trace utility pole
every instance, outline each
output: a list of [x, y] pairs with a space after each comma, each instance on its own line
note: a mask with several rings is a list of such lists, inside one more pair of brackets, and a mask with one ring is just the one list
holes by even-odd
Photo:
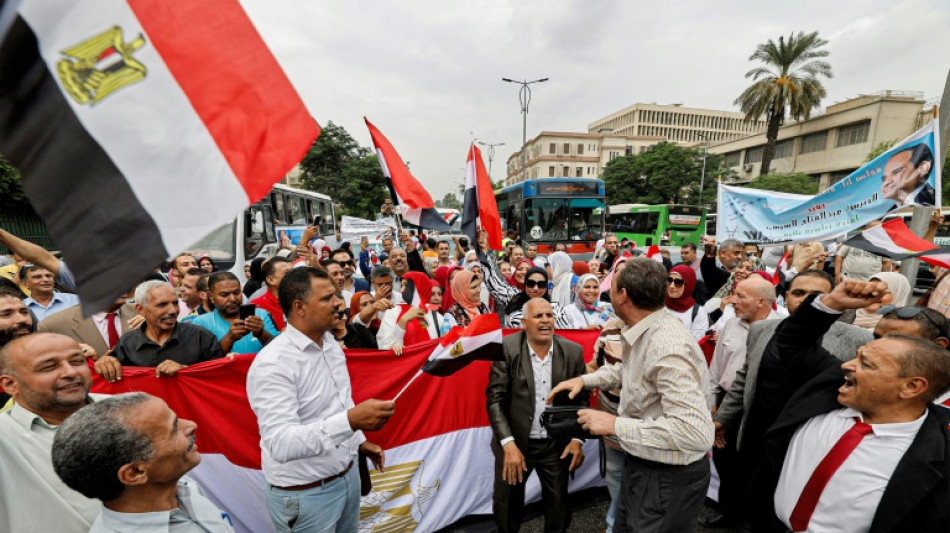
[[521, 106], [521, 112], [523, 115], [523, 140], [521, 149], [522, 169], [522, 183], [526, 178], [526, 119], [531, 98], [531, 93], [530, 84], [547, 82], [550, 78], [545, 78], [529, 81], [519, 81], [508, 78], [502, 78], [502, 81], [517, 84], [522, 86], [519, 92], [519, 99]]
[[495, 153], [495, 146], [504, 146], [506, 143], [489, 143], [478, 141], [478, 144], [488, 147], [488, 160], [489, 164], [488, 169], [489, 178], [491, 178], [492, 161]]

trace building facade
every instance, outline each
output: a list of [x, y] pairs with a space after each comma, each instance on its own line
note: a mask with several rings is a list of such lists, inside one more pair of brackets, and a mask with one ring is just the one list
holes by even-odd
[[[812, 176], [822, 190], [851, 173], [864, 163], [870, 151], [883, 142], [898, 141], [914, 132], [932, 119], [931, 110], [925, 109], [923, 92], [887, 91], [860, 96], [829, 106], [823, 114], [801, 121], [790, 121], [780, 128], [769, 173], [803, 173]], [[746, 182], [758, 176], [766, 140], [764, 132], [712, 145], [708, 151], [725, 156], [725, 165], [736, 171], [740, 182]]]
[[613, 158], [641, 152], [667, 138], [660, 136], [644, 136], [592, 133], [555, 132], [543, 131], [525, 144], [525, 169], [522, 168], [522, 151], [515, 152], [507, 159], [507, 175], [504, 186], [512, 185], [527, 179], [551, 177], [572, 177], [595, 178], [600, 177], [603, 167]]
[[766, 123], [762, 120], [745, 122], [744, 113], [682, 107], [680, 104], [665, 105], [637, 103], [593, 122], [589, 124], [588, 131], [593, 133], [606, 132], [622, 135], [645, 136], [661, 136], [676, 144], [693, 145], [703, 144], [707, 141], [712, 143], [738, 139], [753, 134], [765, 131]]

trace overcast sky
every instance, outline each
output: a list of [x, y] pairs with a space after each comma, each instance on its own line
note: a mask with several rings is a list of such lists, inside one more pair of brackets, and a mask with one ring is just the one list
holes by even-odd
[[492, 169], [494, 180], [505, 176], [505, 160], [520, 147], [522, 132], [518, 86], [500, 81], [502, 77], [524, 79], [551, 78], [534, 88], [527, 129], [529, 139], [543, 130], [585, 132], [589, 122], [632, 104], [653, 103], [736, 111], [733, 101], [749, 83], [743, 76], [751, 67], [748, 59], [758, 43], [794, 32], [818, 30], [826, 40], [835, 78], [823, 81], [828, 94], [822, 106], [883, 89], [923, 91], [927, 99], [941, 96], [950, 64], [950, 3], [946, 0], [818, 0], [799, 1], [747, 0], [652, 2], [609, 0], [503, 0], [372, 2], [321, 2], [245, 0], [249, 13], [281, 60], [291, 60], [287, 70], [319, 124], [331, 121], [342, 126], [364, 146], [372, 145], [361, 117], [367, 116], [391, 141], [435, 200], [452, 191], [463, 178], [466, 153], [473, 136], [484, 142], [507, 144], [497, 149]]

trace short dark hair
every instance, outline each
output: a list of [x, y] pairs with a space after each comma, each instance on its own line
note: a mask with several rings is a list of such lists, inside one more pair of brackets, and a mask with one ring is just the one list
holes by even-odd
[[458, 238], [458, 243], [461, 247], [465, 248], [469, 246], [469, 242], [467, 237], [463, 236], [462, 236]]
[[935, 310], [925, 307], [919, 308], [919, 312], [913, 317], [908, 319], [900, 318], [898, 308], [883, 315], [883, 318], [893, 320], [911, 320], [916, 322], [920, 336], [925, 339], [933, 341], [941, 337], [946, 338], [948, 333], [948, 320], [946, 316]]
[[396, 277], [394, 273], [390, 267], [383, 265], [377, 265], [372, 268], [370, 275], [370, 281], [374, 280], [381, 277], [390, 277], [394, 278]]
[[438, 242], [434, 237], [428, 237], [425, 242], [427, 246], [431, 249], [435, 248], [437, 246]]
[[[796, 279], [800, 277], [816, 277], [821, 278], [828, 282], [830, 287], [829, 292], [834, 289], [835, 285], [833, 277], [828, 273], [823, 270], [817, 269], [806, 269], [799, 273], [792, 279], [788, 286], [790, 290]], [[776, 271], [776, 277], [778, 274]]]
[[925, 143], [921, 143], [914, 146], [905, 148], [894, 153], [891, 157], [904, 152], [911, 151], [910, 163], [916, 168], [923, 162], [928, 162], [933, 163], [934, 158], [929, 146]]
[[9, 296], [16, 297], [22, 300], [22, 299], [26, 298], [26, 295], [15, 282], [7, 278], [0, 276], [0, 296]]
[[696, 251], [697, 249], [697, 245], [691, 242], [687, 242], [687, 243], [682, 244], [681, 248], [692, 249], [690, 250]]
[[295, 268], [286, 274], [281, 281], [278, 288], [278, 297], [282, 312], [289, 317], [292, 311], [294, 301], [308, 301], [312, 295], [312, 291], [311, 278], [330, 280], [332, 283], [332, 279], [326, 271], [309, 266]]
[[754, 246], [758, 251], [759, 247], [758, 244], [753, 242], [745, 242], [743, 245], [743, 247]]
[[118, 471], [124, 465], [151, 460], [155, 454], [154, 446], [148, 436], [129, 426], [128, 422], [134, 415], [134, 409], [154, 397], [141, 392], [115, 395], [95, 402], [84, 407], [68, 417], [58, 429], [53, 440], [51, 456], [55, 472], [67, 486], [89, 498], [110, 501], [120, 497], [126, 486], [118, 479]]
[[28, 276], [32, 271], [37, 270], [45, 270], [49, 271], [45, 267], [31, 263], [27, 263], [27, 264], [21, 267], [19, 271], [19, 275], [21, 279], [25, 281]]
[[928, 389], [926, 399], [928, 403], [933, 401], [950, 389], [950, 353], [944, 348], [929, 340], [919, 337], [901, 334], [890, 334], [883, 338], [888, 339], [896, 339], [910, 345], [902, 353], [898, 354], [899, 377], [921, 376], [928, 381]]
[[202, 273], [199, 278], [199, 279], [196, 283], [196, 290], [203, 292], [208, 292], [208, 283], [211, 273]]
[[189, 269], [189, 270], [185, 272], [185, 276], [200, 276], [205, 272], [199, 268], [195, 267], [194, 267]]
[[291, 263], [290, 259], [280, 256], [274, 256], [267, 260], [264, 264], [262, 268], [262, 275], [265, 279], [270, 276], [274, 275], [276, 268], [276, 264], [287, 263]]
[[446, 241], [438, 241], [436, 245], [436, 249], [437, 248], [443, 244], [444, 244], [448, 247], [450, 247], [449, 243]]
[[343, 253], [347, 254], [348, 258], [349, 258], [346, 262], [352, 261], [353, 260], [353, 256], [351, 252], [347, 249], [341, 247], [331, 252], [330, 256], [331, 260], [333, 258], [338, 254]]
[[208, 290], [213, 292], [215, 285], [221, 282], [232, 280], [240, 283], [239, 279], [232, 273], [228, 271], [222, 271], [218, 272], [211, 273], [208, 279]]
[[624, 289], [634, 306], [640, 309], [652, 311], [662, 308], [665, 304], [667, 292], [667, 271], [663, 264], [650, 258], [639, 257], [627, 260], [624, 268], [616, 275], [617, 279], [618, 289]]

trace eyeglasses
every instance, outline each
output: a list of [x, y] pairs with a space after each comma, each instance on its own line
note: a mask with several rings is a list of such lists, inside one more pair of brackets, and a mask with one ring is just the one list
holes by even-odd
[[547, 287], [547, 281], [543, 280], [526, 280], [524, 284], [526, 288], [536, 288]]
[[913, 305], [901, 307], [891, 304], [887, 304], [878, 309], [877, 314], [886, 315], [895, 312], [898, 318], [905, 320], [913, 319], [922, 313], [925, 318], [938, 330], [941, 336], [948, 336], [946, 325], [938, 324], [928, 313], [924, 312], [927, 308], [919, 306]]
[[746, 257], [752, 257], [757, 256], [757, 253], [755, 252], [747, 252], [745, 253]]
[[338, 318], [342, 320], [346, 319], [348, 314], [349, 313], [345, 310], [341, 310], [343, 311], [339, 311], [336, 313]]
[[684, 279], [680, 279], [669, 277], [667, 279], [667, 284], [669, 285], [673, 285], [677, 287], [681, 287], [685, 285], [685, 281]]

